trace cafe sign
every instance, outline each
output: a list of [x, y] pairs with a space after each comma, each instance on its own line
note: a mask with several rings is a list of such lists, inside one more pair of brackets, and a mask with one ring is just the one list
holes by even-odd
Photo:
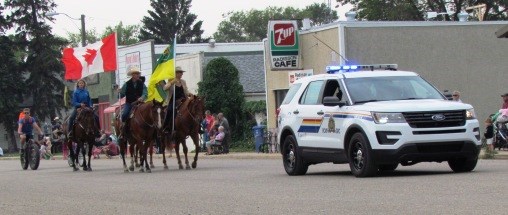
[[293, 20], [279, 20], [275, 21], [269, 21], [268, 31], [270, 46], [270, 52], [271, 70], [294, 70], [300, 68], [299, 61], [299, 44], [298, 29], [297, 22]]

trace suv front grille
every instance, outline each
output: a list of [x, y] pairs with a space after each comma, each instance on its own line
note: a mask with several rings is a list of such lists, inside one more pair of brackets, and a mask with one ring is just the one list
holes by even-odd
[[[465, 125], [466, 113], [464, 109], [459, 111], [445, 111], [423, 112], [409, 112], [403, 113], [403, 115], [410, 127], [415, 128], [427, 128], [446, 127], [450, 127], [461, 126]], [[445, 117], [443, 120], [442, 117], [432, 117], [441, 114]], [[442, 118], [439, 121], [432, 118]]]

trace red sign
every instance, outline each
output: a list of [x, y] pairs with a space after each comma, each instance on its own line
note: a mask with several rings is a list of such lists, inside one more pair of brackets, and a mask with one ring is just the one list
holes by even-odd
[[274, 27], [274, 41], [276, 46], [291, 46], [295, 45], [296, 38], [295, 29], [294, 25], [291, 23], [285, 23], [283, 24], [275, 24]]

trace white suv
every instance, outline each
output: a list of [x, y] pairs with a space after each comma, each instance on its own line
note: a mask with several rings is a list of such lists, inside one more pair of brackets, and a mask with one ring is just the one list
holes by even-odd
[[[446, 161], [454, 172], [465, 172], [472, 171], [476, 165], [481, 146], [479, 124], [471, 105], [447, 100], [439, 91], [416, 73], [410, 72], [381, 70], [377, 71], [350, 71], [351, 67], [326, 68], [340, 73], [315, 75], [298, 80], [291, 86], [280, 108], [278, 118], [278, 135], [285, 171], [290, 175], [302, 175], [306, 173], [309, 165], [326, 162], [341, 163], [349, 163], [352, 173], [357, 177], [366, 177], [375, 175], [379, 171], [391, 171], [396, 169], [399, 164], [406, 166], [422, 162], [441, 162]], [[367, 68], [396, 68], [396, 64], [352, 67], [356, 69]]]

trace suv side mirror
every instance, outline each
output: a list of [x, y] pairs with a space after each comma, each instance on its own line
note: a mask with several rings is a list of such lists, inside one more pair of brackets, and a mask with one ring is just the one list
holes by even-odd
[[326, 106], [337, 106], [341, 107], [345, 105], [346, 103], [342, 101], [338, 98], [334, 96], [328, 96], [323, 98], [323, 104]]

